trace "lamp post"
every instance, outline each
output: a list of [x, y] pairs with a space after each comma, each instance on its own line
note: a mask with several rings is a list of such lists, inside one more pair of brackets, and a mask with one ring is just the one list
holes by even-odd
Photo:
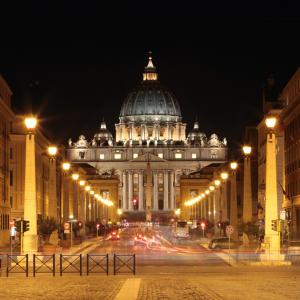
[[[217, 232], [218, 228], [217, 224], [220, 222], [220, 214], [219, 216], [220, 208], [219, 206], [220, 204], [219, 200], [220, 196], [220, 192], [219, 187], [221, 183], [222, 182], [218, 179], [214, 180], [214, 185], [216, 190], [217, 190], [215, 194], [214, 192], [214, 214], [215, 228], [215, 232]], [[217, 194], [218, 192], [218, 196], [217, 198]]]
[[[57, 204], [56, 181], [56, 161], [57, 147], [55, 146], [49, 146], [48, 149], [48, 154], [50, 158], [49, 167], [49, 197], [46, 209], [47, 209], [46, 214], [49, 217], [54, 219], [57, 224], [57, 215], [58, 213]], [[58, 245], [58, 233], [56, 229], [51, 235], [50, 238], [50, 243], [54, 245]]]
[[36, 176], [35, 153], [35, 130], [37, 123], [37, 119], [33, 117], [29, 117], [25, 119], [25, 124], [27, 131], [25, 139], [25, 175], [24, 198], [24, 219], [29, 221], [30, 226], [28, 231], [25, 232], [24, 236], [23, 249], [25, 253], [36, 252], [38, 249], [37, 222], [37, 212], [36, 189]]
[[231, 188], [230, 207], [230, 225], [232, 225], [234, 227], [233, 238], [236, 239], [238, 238], [238, 233], [237, 226], [238, 222], [237, 215], [237, 198], [236, 179], [236, 171], [238, 166], [237, 162], [234, 161], [230, 163], [230, 167], [232, 172], [231, 177]]
[[[219, 215], [220, 223], [220, 236], [222, 231], [223, 227], [222, 224], [224, 220], [223, 219], [227, 219], [227, 203], [226, 186], [226, 182], [228, 178], [228, 173], [226, 172], [222, 172], [220, 176], [221, 177], [220, 192], [219, 197], [220, 201], [219, 205], [220, 211]], [[224, 190], [225, 188], [225, 192], [224, 194]], [[224, 217], [225, 214], [225, 218]], [[225, 213], [224, 212], [225, 210]]]
[[274, 117], [266, 117], [265, 123], [267, 128], [266, 149], [266, 189], [265, 212], [265, 236], [264, 240], [265, 244], [268, 244], [269, 254], [262, 255], [262, 260], [275, 259], [281, 259], [280, 254], [280, 233], [272, 229], [272, 220], [278, 220], [278, 207], [277, 194], [276, 153], [276, 138], [274, 129], [278, 120]]
[[247, 145], [243, 145], [244, 161], [244, 170], [243, 201], [243, 221], [244, 223], [251, 222], [252, 218], [252, 197], [251, 176], [251, 164], [250, 155], [252, 151], [252, 150], [251, 146]]

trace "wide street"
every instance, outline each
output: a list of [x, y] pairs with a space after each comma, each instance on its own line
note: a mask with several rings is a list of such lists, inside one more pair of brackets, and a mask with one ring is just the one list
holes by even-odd
[[[109, 238], [109, 237], [100, 242], [98, 247], [90, 251], [90, 254], [131, 254], [135, 253], [136, 255], [137, 272], [141, 273], [148, 272], [156, 274], [162, 273], [164, 269], [174, 267], [178, 270], [183, 269], [182, 267], [188, 266], [192, 269], [203, 266], [228, 266], [228, 264], [212, 251], [200, 245], [199, 240], [181, 239], [176, 239], [172, 237], [171, 231], [171, 227], [165, 226], [161, 226], [158, 228], [149, 228], [136, 225], [136, 227], [125, 229], [120, 232], [120, 239], [116, 240]], [[154, 267], [159, 265], [159, 269]]]

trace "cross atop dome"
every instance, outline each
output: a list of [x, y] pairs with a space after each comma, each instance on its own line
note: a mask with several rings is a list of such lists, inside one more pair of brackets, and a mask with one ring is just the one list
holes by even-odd
[[152, 58], [152, 51], [149, 51], [149, 54], [148, 63], [143, 74], [143, 81], [157, 81], [158, 77], [158, 75], [156, 71], [156, 68], [153, 63]]

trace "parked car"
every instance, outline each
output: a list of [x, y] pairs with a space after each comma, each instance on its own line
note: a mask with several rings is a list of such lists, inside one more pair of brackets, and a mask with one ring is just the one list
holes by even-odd
[[[229, 238], [227, 237], [223, 237], [219, 238], [215, 238], [211, 240], [208, 246], [209, 249], [218, 250], [225, 249], [229, 249]], [[235, 249], [239, 247], [241, 244], [241, 242], [230, 239], [230, 247], [231, 249]]]
[[287, 250], [288, 254], [293, 255], [300, 255], [300, 240], [292, 240], [290, 241], [289, 241]]

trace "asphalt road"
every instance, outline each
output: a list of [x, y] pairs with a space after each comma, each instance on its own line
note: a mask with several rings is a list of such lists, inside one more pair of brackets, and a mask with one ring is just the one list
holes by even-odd
[[[188, 240], [181, 240], [173, 239], [171, 233], [171, 228], [164, 227], [153, 229], [136, 227], [138, 228], [128, 228], [121, 232], [120, 233], [120, 240], [112, 240], [108, 238], [99, 243], [99, 246], [90, 252], [92, 254], [136, 254], [136, 258], [138, 266], [192, 266], [227, 266], [226, 262], [217, 256], [214, 252], [203, 247], [196, 241]], [[140, 234], [143, 237], [135, 241], [135, 237]]]

